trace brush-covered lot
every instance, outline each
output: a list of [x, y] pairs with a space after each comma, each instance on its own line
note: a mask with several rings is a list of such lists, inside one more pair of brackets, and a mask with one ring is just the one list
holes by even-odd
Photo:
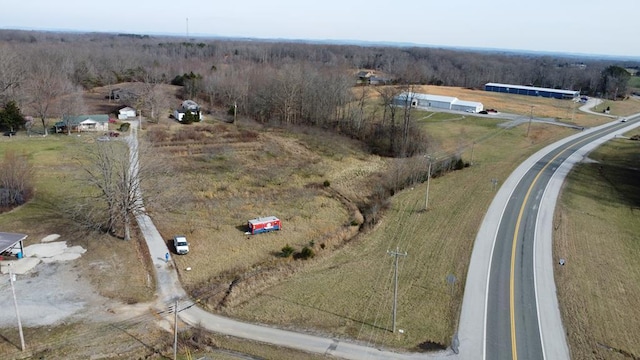
[[[383, 198], [382, 184], [401, 183], [404, 175], [429, 166], [426, 158], [395, 160], [372, 155], [361, 143], [317, 129], [264, 126], [245, 119], [229, 125], [211, 117], [201, 124], [181, 125], [168, 119], [158, 124], [146, 124], [142, 134], [145, 143], [167, 166], [167, 175], [145, 180], [169, 185], [146, 205], [164, 239], [184, 233], [190, 241], [190, 254], [173, 257], [183, 283], [192, 298], [214, 312], [264, 324], [351, 339], [372, 345], [412, 350], [436, 349], [448, 346], [457, 324], [468, 263], [476, 232], [496, 189], [493, 180], [499, 185], [521, 161], [546, 144], [576, 132], [569, 128], [533, 123], [528, 133], [526, 125], [506, 129], [498, 125], [504, 121], [489, 117], [415, 111], [413, 116], [428, 137], [435, 162], [449, 154], [459, 154], [471, 166], [431, 178], [428, 211], [424, 211], [427, 192], [426, 182], [398, 189], [392, 198]], [[151, 272], [144, 264], [144, 247], [138, 247], [139, 238], [128, 244], [115, 238], [72, 236], [73, 223], [62, 218], [55, 203], [72, 198], [67, 182], [79, 169], [71, 159], [82, 155], [76, 150], [85, 137], [55, 136], [43, 139], [18, 136], [0, 141], [4, 149], [18, 146], [30, 155], [38, 173], [37, 196], [32, 203], [0, 216], [5, 231], [28, 233], [30, 242], [55, 231], [86, 246], [89, 254], [77, 261], [89, 271], [90, 259], [117, 259], [114, 270], [88, 273], [98, 292], [124, 303], [143, 303], [153, 296]], [[574, 111], [576, 103], [455, 88], [427, 87], [418, 91], [483, 102], [487, 108], [529, 116], [532, 103], [537, 114], [580, 126], [593, 126], [610, 120]], [[127, 332], [115, 330], [108, 336], [130, 346], [136, 354], [167, 354], [167, 336], [138, 337], [140, 341], [125, 340]], [[254, 343], [244, 346], [232, 339], [221, 337], [210, 341], [218, 346], [268, 358], [277, 358], [280, 350]], [[259, 235], [245, 235], [247, 219], [275, 215], [283, 221], [283, 230]], [[388, 252], [397, 250], [408, 255], [399, 257], [397, 326], [405, 332], [392, 334], [393, 258]], [[138, 336], [155, 323], [151, 313], [122, 324], [131, 335]], [[640, 111], [640, 103], [634, 99], [611, 104], [612, 114], [625, 115]], [[587, 325], [566, 323], [568, 332], [575, 331], [581, 339], [594, 339], [596, 321]], [[561, 306], [598, 309], [593, 297], [572, 305], [571, 297], [561, 297]], [[78, 349], [74, 342], [42, 342], [40, 349], [63, 347]], [[92, 326], [69, 339], [96, 337], [99, 331]], [[630, 336], [621, 328], [601, 328], [612, 338]], [[375, 91], [368, 92], [370, 110], [378, 106]], [[611, 226], [610, 234], [629, 232], [625, 226]], [[578, 273], [579, 283], [590, 284], [590, 275]], [[581, 237], [577, 232], [567, 231], [567, 243]], [[638, 272], [637, 264], [627, 263], [621, 270]], [[48, 333], [48, 329], [35, 329], [34, 337]], [[573, 212], [571, 217], [590, 217], [581, 211]], [[283, 256], [285, 246], [293, 249], [292, 256]], [[587, 340], [571, 341], [572, 349]], [[638, 290], [630, 281], [625, 291]], [[291, 352], [291, 357], [304, 358], [305, 354]], [[2, 347], [15, 349], [15, 345], [6, 342]], [[306, 247], [313, 256], [302, 256]], [[569, 223], [561, 221], [559, 232]], [[625, 313], [626, 322], [634, 317]]]

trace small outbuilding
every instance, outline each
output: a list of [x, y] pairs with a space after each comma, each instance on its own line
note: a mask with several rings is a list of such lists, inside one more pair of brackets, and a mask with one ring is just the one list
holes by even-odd
[[136, 116], [136, 111], [133, 107], [126, 106], [121, 108], [118, 111], [118, 119], [120, 120], [124, 120], [137, 117]]

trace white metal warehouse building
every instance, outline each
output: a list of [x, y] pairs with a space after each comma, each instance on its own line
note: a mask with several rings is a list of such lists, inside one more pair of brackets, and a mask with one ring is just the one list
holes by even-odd
[[410, 103], [413, 108], [425, 109], [432, 108], [476, 113], [483, 110], [483, 103], [478, 102], [459, 100], [458, 98], [446, 96], [415, 93], [411, 92], [403, 92], [394, 98], [394, 104], [398, 106], [405, 106], [405, 104]]

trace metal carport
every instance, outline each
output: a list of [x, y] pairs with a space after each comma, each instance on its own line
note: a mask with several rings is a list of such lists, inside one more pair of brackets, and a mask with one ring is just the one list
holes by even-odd
[[20, 251], [21, 257], [24, 257], [24, 250], [23, 241], [29, 236], [24, 234], [12, 233], [0, 232], [0, 260], [2, 255], [9, 251], [13, 250], [18, 244]]

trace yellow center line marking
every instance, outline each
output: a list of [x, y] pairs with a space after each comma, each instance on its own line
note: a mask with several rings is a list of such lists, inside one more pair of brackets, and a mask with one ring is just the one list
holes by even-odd
[[510, 312], [511, 332], [512, 354], [513, 360], [517, 360], [516, 332], [515, 327], [515, 262], [518, 238], [521, 220], [522, 220], [523, 214], [531, 192], [533, 188], [544, 171], [561, 155], [571, 147], [586, 142], [600, 134], [600, 131], [598, 134], [594, 134], [583, 139], [573, 144], [561, 151], [549, 161], [545, 165], [537, 174], [528, 189], [518, 215], [512, 243], [512, 247], [510, 273]]

